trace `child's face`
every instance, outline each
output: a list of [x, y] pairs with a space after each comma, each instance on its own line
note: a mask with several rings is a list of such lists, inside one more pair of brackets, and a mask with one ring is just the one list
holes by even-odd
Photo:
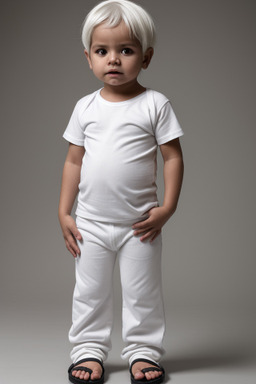
[[90, 52], [85, 51], [90, 67], [93, 71], [95, 76], [106, 84], [111, 87], [124, 86], [130, 85], [133, 86], [137, 84], [137, 78], [142, 68], [147, 68], [153, 54], [153, 49], [150, 47], [144, 55], [140, 44], [137, 40], [130, 38], [129, 31], [124, 22], [122, 22], [117, 27], [111, 28], [107, 27], [103, 24], [101, 24], [95, 28], [92, 37]]

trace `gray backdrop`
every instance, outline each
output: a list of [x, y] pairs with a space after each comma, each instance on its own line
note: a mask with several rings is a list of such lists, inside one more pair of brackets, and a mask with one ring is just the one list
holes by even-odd
[[[185, 159], [185, 177], [178, 211], [164, 229], [164, 251], [163, 266], [164, 288], [167, 311], [179, 307], [203, 307], [255, 310], [256, 268], [255, 250], [255, 137], [255, 25], [256, 3], [252, 0], [139, 0], [141, 4], [153, 15], [157, 26], [158, 40], [152, 64], [141, 76], [142, 83], [163, 93], [170, 98], [185, 134], [181, 141]], [[19, 0], [1, 2], [1, 77], [1, 218], [1, 244], [0, 293], [2, 305], [15, 307], [34, 306], [43, 307], [50, 312], [53, 305], [70, 309], [74, 280], [74, 261], [66, 250], [57, 219], [57, 212], [62, 169], [68, 145], [61, 137], [77, 99], [101, 86], [88, 69], [80, 39], [80, 27], [85, 15], [96, 2], [92, 0], [18, 1]], [[120, 305], [118, 270], [115, 271], [116, 307]], [[161, 200], [163, 193], [161, 160], [159, 156], [159, 195]]]

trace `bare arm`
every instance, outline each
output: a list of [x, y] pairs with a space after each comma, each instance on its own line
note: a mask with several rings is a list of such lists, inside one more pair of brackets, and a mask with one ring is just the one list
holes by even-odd
[[178, 138], [160, 146], [161, 153], [164, 161], [164, 198], [163, 205], [160, 207], [152, 208], [149, 212], [149, 218], [132, 226], [135, 230], [134, 235], [143, 235], [140, 239], [142, 241], [148, 239], [152, 241], [159, 235], [163, 226], [174, 213], [177, 207], [179, 197], [181, 189], [183, 176], [183, 168], [184, 170], [182, 152]]
[[174, 140], [160, 146], [160, 148], [164, 162], [164, 179], [165, 189], [163, 207], [165, 207], [170, 217], [172, 216], [175, 211], [177, 207], [182, 184], [184, 168], [182, 152], [180, 144], [179, 139]]
[[59, 208], [59, 219], [65, 241], [67, 248], [75, 258], [80, 252], [79, 248], [77, 245], [76, 239], [81, 240], [81, 235], [79, 232], [71, 215], [72, 208], [76, 197], [78, 192], [78, 187], [80, 180], [80, 176], [82, 161], [83, 156], [85, 151], [83, 147], [70, 144], [67, 156], [64, 165], [62, 177], [62, 181], [60, 197]]

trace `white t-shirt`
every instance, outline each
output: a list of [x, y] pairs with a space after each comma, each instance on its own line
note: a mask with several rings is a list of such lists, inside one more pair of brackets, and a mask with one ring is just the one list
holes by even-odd
[[156, 181], [156, 162], [157, 146], [184, 135], [182, 130], [173, 111], [171, 104], [165, 96], [158, 92], [148, 89], [145, 92], [131, 99], [121, 102], [110, 102], [102, 98], [99, 90], [79, 100], [76, 105], [68, 125], [63, 136], [69, 142], [79, 146], [84, 146], [85, 150], [82, 165], [76, 214], [85, 218], [100, 221], [118, 223], [123, 223], [142, 220], [147, 217], [147, 211], [158, 205]]

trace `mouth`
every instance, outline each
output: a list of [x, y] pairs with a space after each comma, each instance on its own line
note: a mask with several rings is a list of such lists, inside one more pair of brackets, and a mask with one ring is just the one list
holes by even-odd
[[118, 71], [112, 70], [106, 73], [109, 75], [121, 75], [122, 73]]

